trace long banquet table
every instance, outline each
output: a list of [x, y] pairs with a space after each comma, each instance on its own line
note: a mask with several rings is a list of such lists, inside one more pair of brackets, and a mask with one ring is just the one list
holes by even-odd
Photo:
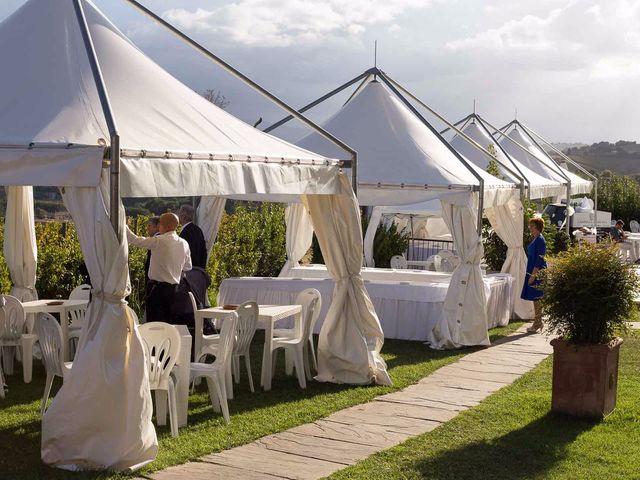
[[[439, 320], [444, 318], [444, 301], [449, 283], [441, 278], [442, 281], [407, 281], [365, 280], [365, 284], [381, 323], [386, 338], [423, 341], [432, 342], [432, 330]], [[241, 303], [247, 301], [255, 301], [261, 304], [285, 305], [295, 303], [295, 298], [298, 293], [307, 288], [315, 288], [320, 291], [322, 298], [322, 309], [314, 332], [318, 333], [329, 308], [333, 292], [334, 280], [325, 278], [300, 278], [243, 277], [226, 279], [222, 282], [218, 296], [218, 304]], [[490, 290], [488, 311], [489, 323], [488, 328], [507, 324], [511, 316], [512, 308], [511, 302], [512, 276], [497, 274], [484, 277], [485, 283]], [[290, 327], [285, 319], [279, 326]]]

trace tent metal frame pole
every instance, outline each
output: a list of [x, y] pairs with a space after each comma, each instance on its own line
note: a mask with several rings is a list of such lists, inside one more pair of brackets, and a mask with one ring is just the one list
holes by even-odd
[[[477, 122], [481, 129], [495, 142], [496, 148], [500, 150], [511, 163], [515, 169], [528, 185], [528, 192], [527, 199], [530, 200], [531, 185], [531, 181], [523, 174], [521, 170], [515, 162], [513, 158], [508, 154], [494, 137], [489, 131], [489, 130], [480, 117], [474, 112], [468, 117]], [[522, 185], [521, 192], [521, 197], [523, 201], [525, 197], [524, 185]]]
[[[369, 71], [366, 71], [361, 74], [329, 92], [298, 110], [299, 113], [303, 113], [320, 104], [346, 89], [355, 83], [370, 76]], [[293, 119], [293, 115], [289, 115], [262, 130], [266, 133], [268, 133], [285, 124]]]
[[366, 85], [373, 79], [374, 82], [375, 80], [375, 75], [369, 74], [369, 75], [362, 80], [362, 81], [356, 88], [343, 104], [343, 107], [349, 103], [363, 88]]
[[[594, 226], [597, 231], [598, 225], [598, 178], [572, 159], [569, 156], [553, 145], [540, 135], [524, 124], [520, 124], [524, 128], [530, 136], [536, 137], [543, 143], [580, 171], [591, 179], [594, 183]], [[597, 233], [596, 235], [596, 243], [597, 241]]]
[[[555, 173], [556, 173], [569, 181], [568, 177], [558, 163], [551, 157], [548, 154], [533, 137], [521, 123], [517, 120], [513, 120], [513, 121], [501, 128], [501, 130], [508, 130], [512, 125], [516, 130], [519, 126], [529, 138], [535, 147], [536, 146], [540, 151], [543, 155], [547, 157], [555, 168]], [[529, 154], [535, 156], [530, 151]]]
[[357, 196], [357, 152], [345, 143], [309, 119], [275, 95], [248, 77], [175, 27], [135, 0], [124, 0], [168, 30], [190, 46], [215, 63], [226, 71], [281, 108], [306, 126], [319, 134], [332, 143], [351, 155], [351, 159], [350, 163], [352, 178], [352, 187]]
[[81, 0], [74, 0], [74, 7], [96, 87], [109, 132], [110, 136], [110, 201], [109, 210], [111, 223], [119, 242], [123, 232], [120, 229], [120, 138], [108, 93], [91, 34]]
[[[462, 124], [466, 122], [471, 118], [472, 118], [474, 114], [469, 114], [467, 116], [455, 123], [453, 125], [457, 127]], [[443, 135], [450, 130], [451, 130], [451, 127], [447, 127], [439, 132], [442, 136]]]
[[566, 208], [565, 222], [566, 232], [569, 238], [571, 234], [570, 227], [570, 219], [568, 214], [569, 212], [572, 189], [572, 183], [570, 179], [562, 170], [559, 164], [551, 157], [548, 154], [536, 140], [518, 120], [516, 119], [503, 128], [508, 128], [513, 124], [516, 128], [520, 127], [533, 143], [556, 167], [558, 171], [567, 181], [566, 187], [567, 191]]
[[[447, 125], [471, 145], [488, 158], [495, 161], [511, 175], [515, 177], [522, 185], [523, 178], [509, 167], [503, 164], [500, 160], [495, 157], [477, 142], [468, 136], [436, 111], [430, 107], [424, 102], [401, 85], [389, 77], [383, 72], [380, 78], [387, 79], [395, 85], [399, 89], [417, 103], [424, 108], [441, 121]], [[442, 140], [460, 157], [462, 157], [442, 136], [439, 132], [435, 132], [438, 137]], [[403, 97], [399, 95], [401, 99]]]
[[380, 76], [384, 82], [392, 91], [419, 120], [433, 132], [435, 136], [442, 141], [453, 154], [469, 171], [479, 182], [479, 203], [477, 227], [478, 235], [482, 235], [482, 221], [484, 197], [484, 179], [470, 165], [439, 133], [407, 99], [406, 97], [399, 92], [395, 85], [412, 98], [417, 101], [417, 98], [388, 76], [384, 72], [380, 72]]
[[[544, 166], [548, 167], [542, 160], [538, 158], [530, 151], [524, 146], [518, 142], [513, 139], [503, 131], [494, 126], [482, 117], [478, 116], [478, 118], [481, 118], [483, 122], [493, 130], [494, 130], [494, 134], [497, 133], [502, 137], [506, 139], [515, 145], [525, 153], [529, 155], [538, 163]], [[561, 172], [554, 172], [563, 177], [567, 183], [569, 179], [564, 173], [560, 171]], [[508, 128], [513, 122], [511, 123], [502, 128]], [[557, 166], [557, 164], [551, 158], [552, 163]]]

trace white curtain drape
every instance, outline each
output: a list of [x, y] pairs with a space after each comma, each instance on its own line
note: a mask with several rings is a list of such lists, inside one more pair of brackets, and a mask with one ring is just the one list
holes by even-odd
[[365, 265], [368, 267], [375, 267], [374, 254], [374, 245], [375, 235], [382, 218], [383, 214], [382, 210], [379, 208], [373, 208], [364, 238], [364, 255]]
[[4, 238], [4, 257], [10, 273], [13, 285], [11, 294], [21, 301], [28, 301], [37, 299], [37, 292], [35, 288], [37, 260], [37, 247], [35, 233], [33, 189], [31, 186], [12, 186], [6, 188], [7, 198]]
[[333, 298], [320, 333], [318, 348], [318, 381], [354, 384], [367, 384], [374, 382], [378, 384], [389, 385], [391, 381], [380, 353], [384, 340], [382, 329], [361, 276], [363, 243], [358, 202], [346, 177], [340, 174], [342, 194], [332, 195], [305, 195], [301, 198], [309, 211], [328, 271], [335, 282]]
[[286, 235], [286, 248], [287, 260], [279, 275], [281, 277], [290, 277], [291, 269], [300, 266], [299, 262], [312, 245], [313, 233], [313, 227], [310, 216], [303, 203], [297, 203], [288, 205], [285, 211]]
[[[107, 177], [103, 174], [100, 188], [71, 187], [63, 191], [63, 200], [74, 220], [84, 257], [94, 288], [92, 300], [88, 308], [71, 374], [65, 381], [42, 420], [42, 461], [47, 464], [70, 469], [104, 469], [121, 471], [136, 468], [156, 458], [158, 446], [155, 431], [151, 422], [152, 406], [144, 352], [133, 312], [124, 300], [130, 291], [126, 234], [119, 242], [111, 225], [107, 211], [108, 200]], [[124, 210], [121, 203], [121, 231], [124, 231]]]
[[512, 275], [514, 279], [514, 287], [511, 291], [515, 317], [522, 319], [531, 319], [534, 315], [533, 303], [520, 298], [526, 272], [527, 257], [523, 247], [524, 214], [521, 200], [515, 198], [507, 203], [486, 209], [485, 213], [495, 232], [508, 247], [506, 258], [501, 271]]
[[456, 197], [442, 199], [443, 218], [453, 237], [454, 245], [462, 261], [453, 273], [445, 301], [445, 320], [438, 323], [434, 329], [434, 342], [430, 347], [438, 349], [458, 348], [475, 345], [489, 345], [487, 314], [487, 300], [489, 293], [483, 280], [480, 264], [484, 254], [481, 238], [477, 231], [477, 209], [472, 196], [468, 194], [462, 202]]
[[202, 196], [196, 214], [196, 224], [202, 229], [206, 243], [208, 255], [210, 255], [216, 240], [219, 229], [220, 223], [225, 212], [226, 198], [215, 196]]

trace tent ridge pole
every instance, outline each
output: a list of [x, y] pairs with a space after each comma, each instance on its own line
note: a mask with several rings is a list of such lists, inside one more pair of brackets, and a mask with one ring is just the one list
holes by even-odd
[[[299, 113], [303, 113], [332, 97], [349, 87], [360, 80], [369, 76], [368, 72], [364, 72], [338, 87], [312, 102], [297, 110]], [[279, 127], [293, 119], [293, 115], [289, 115], [274, 123], [263, 130], [265, 133], [269, 133]]]
[[392, 90], [411, 112], [415, 114], [421, 122], [431, 130], [438, 139], [440, 139], [451, 152], [467, 169], [479, 182], [482, 185], [483, 180], [480, 174], [477, 173], [469, 164], [438, 132], [396, 88], [395, 84], [414, 99], [417, 98], [412, 95], [396, 82], [385, 74], [386, 73], [381, 72], [380, 76], [388, 87]]
[[[522, 128], [526, 130], [529, 135], [536, 137], [542, 142], [549, 147], [581, 172], [589, 177], [594, 183], [594, 226], [597, 232], [598, 224], [598, 180], [597, 176], [591, 173], [566, 154], [553, 145], [537, 133], [524, 124], [521, 124]], [[597, 241], [597, 233], [596, 235], [596, 243]]]
[[[531, 190], [531, 181], [523, 174], [521, 170], [515, 162], [511, 155], [508, 154], [500, 144], [489, 131], [483, 120], [479, 115], [474, 112], [470, 117], [476, 121], [480, 127], [490, 137], [495, 141], [496, 148], [500, 150], [511, 163], [515, 169], [528, 185]], [[524, 200], [524, 185], [521, 184], [521, 188], [523, 197]]]
[[253, 89], [297, 119], [309, 128], [315, 131], [326, 139], [346, 152], [355, 158], [356, 151], [333, 135], [312, 121], [272, 93], [248, 77], [175, 27], [135, 0], [124, 0], [132, 5], [175, 35], [190, 46]]
[[109, 132], [111, 144], [110, 149], [110, 201], [109, 210], [111, 223], [118, 239], [120, 242], [122, 233], [119, 228], [120, 222], [120, 139], [113, 111], [100, 65], [81, 1], [82, 0], [74, 0], [74, 5], [77, 18], [96, 87]]

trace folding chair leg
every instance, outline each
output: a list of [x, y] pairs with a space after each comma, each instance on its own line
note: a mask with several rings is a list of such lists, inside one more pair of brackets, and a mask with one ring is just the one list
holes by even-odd
[[293, 373], [294, 364], [294, 360], [291, 353], [288, 349], [285, 349], [284, 354], [285, 352], [285, 371], [287, 376], [291, 376]]
[[302, 352], [302, 348], [296, 348], [292, 353], [292, 355], [295, 351], [294, 361], [295, 369], [299, 384], [302, 389], [306, 389], [306, 381], [304, 367], [304, 361]]
[[41, 406], [41, 416], [43, 416], [45, 412], [48, 400], [52, 386], [54, 375], [47, 374], [46, 380], [45, 383], [45, 388]]
[[9, 376], [13, 374], [14, 363], [15, 351], [15, 347], [11, 346], [6, 346], [1, 348], [2, 352], [2, 358], [4, 370], [5, 374]]
[[179, 435], [178, 428], [177, 408], [176, 403], [176, 392], [174, 383], [171, 379], [169, 381], [168, 401], [169, 407], [169, 414], [170, 428], [172, 437], [176, 437]]
[[251, 365], [250, 360], [250, 355], [247, 354], [245, 357], [245, 364], [248, 376], [250, 388], [250, 390], [253, 394], [254, 390], [254, 387], [252, 377]]
[[307, 380], [311, 380], [312, 378], [310, 367], [309, 355], [308, 348], [307, 344], [302, 345], [303, 355], [304, 370], [306, 377]]
[[230, 418], [227, 398], [225, 390], [221, 385], [219, 389], [220, 393], [220, 403], [223, 417], [227, 425], [230, 423]]
[[313, 336], [310, 336], [308, 340], [313, 366], [314, 371], [317, 372], [318, 370], [317, 361], [314, 343], [313, 338]]
[[32, 379], [33, 353], [33, 347], [37, 339], [37, 335], [27, 334], [22, 336], [21, 341], [22, 358], [23, 372], [23, 377], [24, 383], [30, 383]]
[[224, 391], [224, 385], [221, 385], [219, 381], [211, 377], [205, 377], [207, 382], [209, 395], [212, 406], [215, 412], [221, 412], [221, 404], [219, 390], [222, 388]]
[[276, 349], [272, 351], [271, 356], [272, 354], [271, 371], [266, 373], [268, 374], [266, 375], [270, 375], [272, 380], [275, 376], [277, 363], [277, 359], [278, 355], [277, 356], [278, 350]]

